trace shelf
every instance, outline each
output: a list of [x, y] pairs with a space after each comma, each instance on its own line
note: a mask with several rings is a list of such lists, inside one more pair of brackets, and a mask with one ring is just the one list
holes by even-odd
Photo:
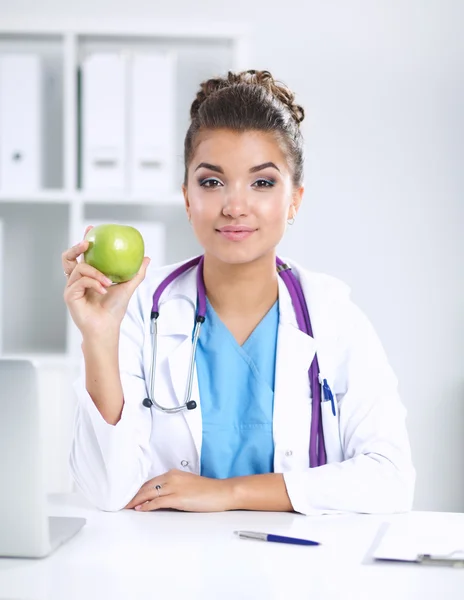
[[164, 207], [175, 206], [183, 206], [184, 202], [183, 196], [181, 192], [169, 194], [168, 199], [164, 201], [154, 198], [155, 194], [149, 195], [145, 195], [116, 192], [100, 192], [78, 191], [66, 192], [65, 190], [35, 191], [10, 191], [0, 190], [0, 203], [55, 203], [64, 204], [77, 201], [87, 204], [134, 204], [148, 206], [160, 206]]
[[[39, 19], [23, 16], [0, 19], [0, 54], [27, 52], [41, 57], [44, 92], [42, 120], [46, 134], [41, 151], [44, 158], [41, 178], [26, 185], [25, 179], [15, 190], [0, 186], [0, 225], [3, 231], [0, 248], [3, 252], [2, 279], [10, 284], [0, 289], [0, 357], [29, 359], [41, 365], [67, 364], [80, 355], [80, 336], [63, 301], [64, 279], [60, 265], [61, 251], [82, 239], [86, 223], [121, 222], [147, 228], [161, 226], [163, 251], [157, 255], [161, 264], [175, 263], [202, 251], [187, 218], [182, 190], [184, 138], [190, 124], [190, 107], [201, 82], [220, 73], [248, 68], [249, 47], [253, 28], [246, 23], [142, 19]], [[171, 168], [167, 178], [147, 192], [132, 191], [120, 181], [108, 181], [102, 184], [115, 189], [97, 190], [80, 189], [82, 154], [79, 94], [82, 90], [79, 72], [90, 53], [121, 52], [131, 56], [141, 53], [172, 52], [176, 55], [172, 146], [168, 145]], [[135, 180], [126, 173], [126, 184]], [[128, 157], [132, 149], [128, 143]]]
[[16, 202], [21, 203], [56, 203], [65, 204], [69, 202], [72, 195], [62, 190], [20, 191], [10, 191], [0, 190], [0, 202], [5, 203], [3, 202], [14, 203]]
[[167, 200], [156, 199], [155, 193], [149, 194], [137, 194], [118, 192], [103, 192], [80, 191], [73, 194], [73, 197], [78, 199], [87, 204], [132, 204], [152, 206], [181, 206], [185, 203], [181, 192], [166, 194]]
[[231, 23], [224, 20], [216, 22], [194, 21], [163, 20], [137, 19], [107, 19], [101, 20], [77, 18], [52, 20], [20, 17], [14, 18], [3, 18], [0, 27], [0, 34], [11, 34], [24, 36], [32, 34], [41, 35], [62, 35], [66, 33], [82, 36], [111, 37], [115, 36], [120, 37], [128, 36], [135, 37], [197, 39], [213, 39], [235, 38], [249, 35], [251, 31], [249, 25], [245, 23]]
[[27, 360], [32, 362], [37, 365], [60, 364], [66, 365], [80, 362], [80, 358], [66, 353], [29, 353], [25, 352], [23, 353], [0, 353], [0, 360]]

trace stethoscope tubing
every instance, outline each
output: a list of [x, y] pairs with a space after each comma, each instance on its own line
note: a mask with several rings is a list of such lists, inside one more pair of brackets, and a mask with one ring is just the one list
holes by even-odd
[[[150, 329], [152, 348], [152, 358], [149, 379], [150, 398], [146, 398], [143, 402], [145, 406], [149, 407], [153, 406], [163, 413], [174, 414], [195, 408], [197, 403], [191, 399], [193, 384], [195, 357], [202, 323], [204, 322], [206, 313], [206, 293], [203, 274], [204, 256], [199, 256], [183, 264], [164, 279], [155, 291], [153, 298]], [[157, 320], [159, 316], [159, 304], [162, 294], [168, 285], [185, 272], [198, 264], [196, 280], [198, 293], [198, 302], [190, 358], [187, 382], [184, 395], [184, 404], [176, 407], [164, 407], [156, 401], [154, 392], [157, 356]], [[310, 445], [309, 450], [310, 466], [314, 467], [326, 463], [326, 457], [321, 412], [322, 393], [318, 376], [319, 368], [316, 352], [308, 370], [308, 375], [312, 392]], [[301, 285], [289, 267], [278, 257], [276, 261], [279, 274], [285, 283], [290, 295], [299, 329], [312, 337], [313, 333], [307, 305]]]

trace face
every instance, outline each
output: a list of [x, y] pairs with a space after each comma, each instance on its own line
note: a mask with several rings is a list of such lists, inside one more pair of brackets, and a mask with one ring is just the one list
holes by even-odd
[[261, 132], [247, 132], [239, 133], [226, 130], [215, 130], [201, 133], [197, 147], [188, 170], [187, 187], [182, 186], [188, 215], [197, 237], [205, 252], [226, 263], [241, 263], [254, 261], [266, 255], [273, 254], [285, 231], [287, 220], [295, 216], [302, 199], [303, 187], [295, 189], [292, 182], [292, 175], [285, 154], [272, 134]]

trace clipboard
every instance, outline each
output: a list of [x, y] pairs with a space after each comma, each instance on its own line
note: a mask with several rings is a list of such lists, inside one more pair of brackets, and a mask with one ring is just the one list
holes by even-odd
[[379, 543], [371, 555], [374, 562], [405, 563], [432, 566], [445, 566], [457, 568], [464, 568], [464, 540], [459, 532], [445, 530], [421, 525], [383, 523], [380, 528], [378, 534]]

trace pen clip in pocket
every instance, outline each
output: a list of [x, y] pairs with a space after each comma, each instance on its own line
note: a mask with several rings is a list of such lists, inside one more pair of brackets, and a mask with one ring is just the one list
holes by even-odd
[[336, 416], [336, 412], [335, 401], [332, 391], [328, 383], [326, 378], [323, 377], [321, 373], [318, 374], [319, 382], [321, 386], [321, 398], [322, 402], [330, 402], [333, 416]]

